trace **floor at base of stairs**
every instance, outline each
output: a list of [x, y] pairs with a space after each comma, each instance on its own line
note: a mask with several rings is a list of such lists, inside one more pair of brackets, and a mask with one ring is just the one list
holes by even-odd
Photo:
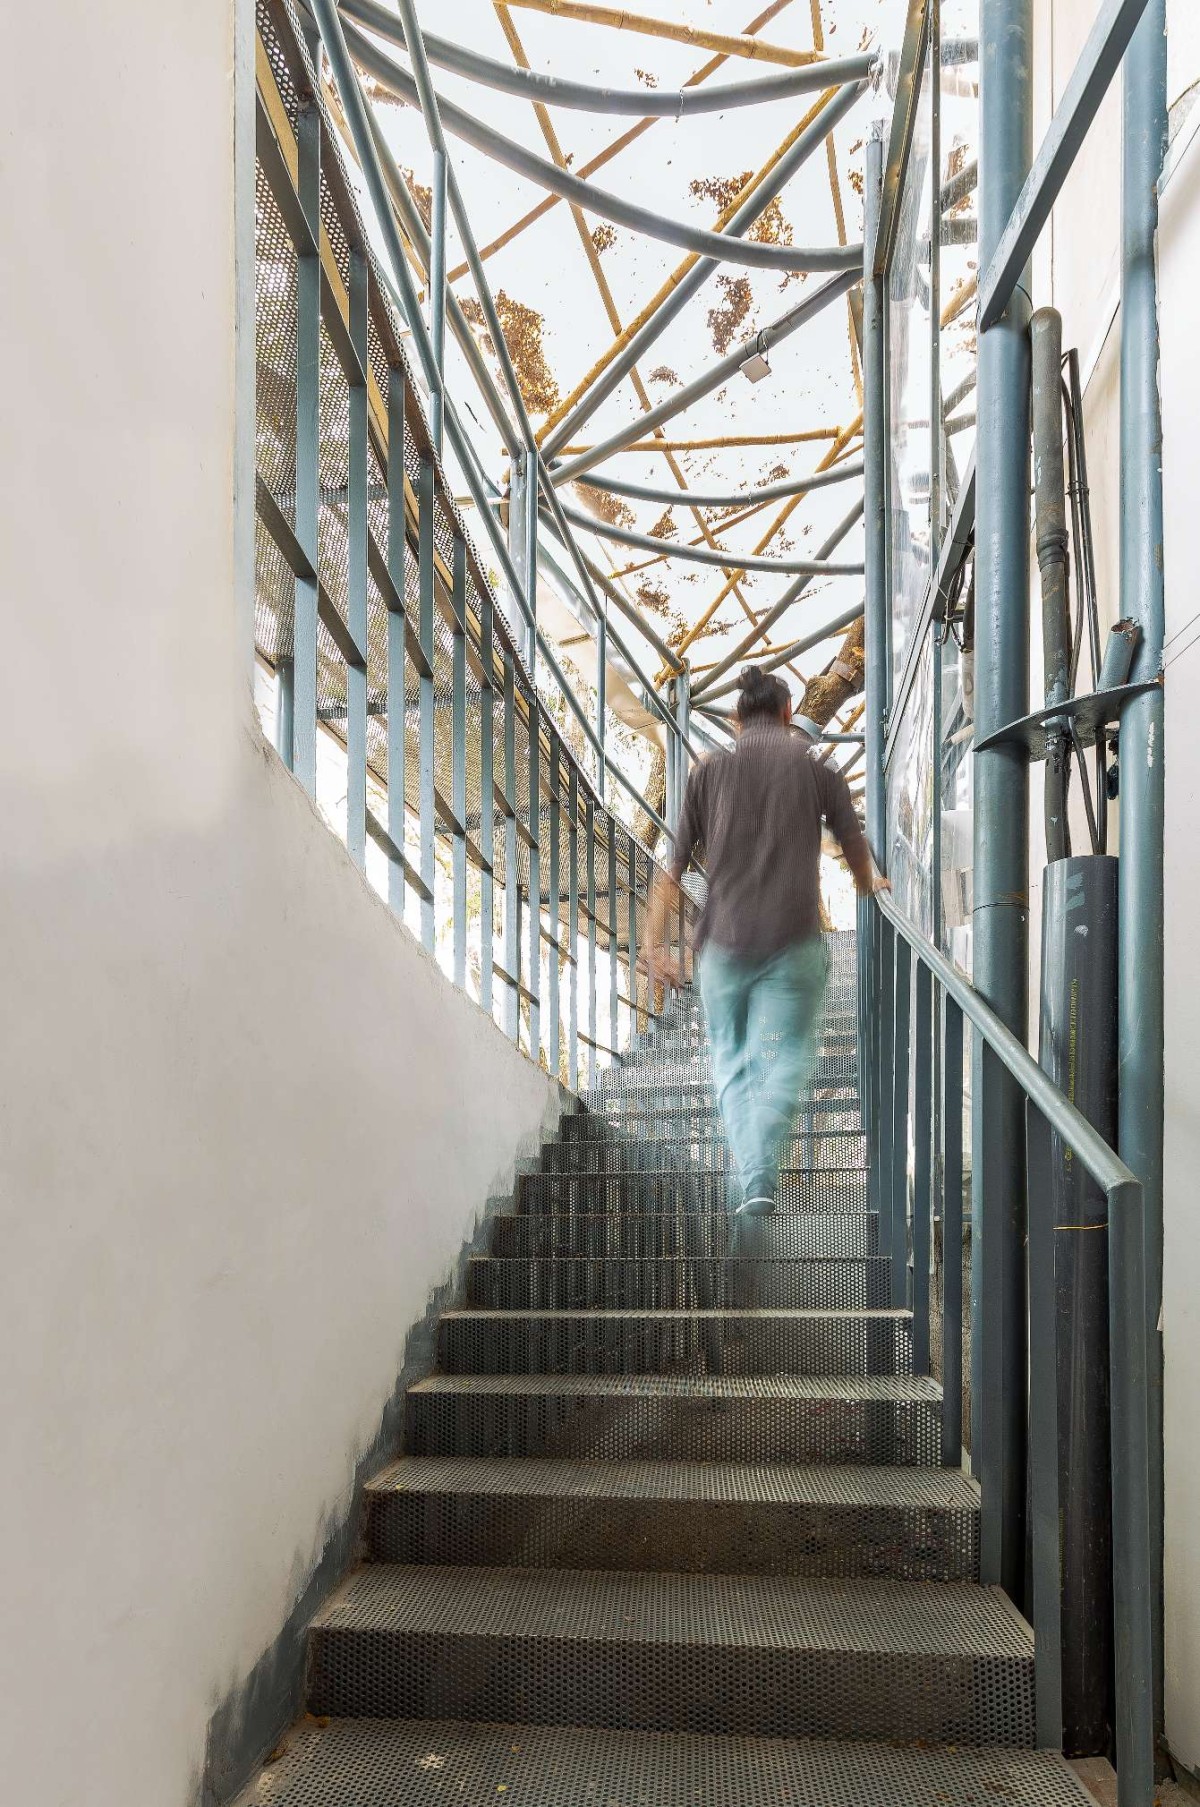
[[283, 1753], [242, 1798], [241, 1807], [446, 1807], [446, 1803], [503, 1802], [505, 1807], [781, 1807], [980, 1807], [1002, 1801], [1009, 1807], [1095, 1807], [1095, 1801], [1060, 1756], [1016, 1749], [956, 1749], [619, 1732], [568, 1728], [429, 1721], [336, 1720], [325, 1726], [303, 1724], [290, 1734]]

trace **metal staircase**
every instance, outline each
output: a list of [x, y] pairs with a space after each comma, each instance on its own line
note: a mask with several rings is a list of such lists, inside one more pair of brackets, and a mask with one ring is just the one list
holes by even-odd
[[1033, 1633], [1000, 1590], [978, 1585], [978, 1491], [961, 1471], [940, 1468], [939, 1386], [913, 1370], [910, 1314], [889, 1307], [858, 1111], [853, 937], [839, 937], [814, 1098], [791, 1148], [776, 1214], [739, 1241], [730, 1234], [725, 1153], [712, 1107], [697, 1004], [686, 995], [571, 1119], [493, 1227], [490, 1255], [471, 1264], [465, 1304], [440, 1320], [438, 1370], [410, 1391], [407, 1452], [369, 1487], [364, 1562], [311, 1625], [308, 1719], [246, 1797], [258, 1807], [394, 1807], [507, 1799], [524, 1807], [735, 1807], [758, 1802], [837, 1807], [960, 1807], [993, 1799], [1044, 1807], [1090, 1800], [1060, 1756], [1034, 1751]]

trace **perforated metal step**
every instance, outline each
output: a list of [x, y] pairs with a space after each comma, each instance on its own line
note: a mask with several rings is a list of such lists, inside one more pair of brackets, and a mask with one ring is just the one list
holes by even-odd
[[[523, 1212], [593, 1211], [657, 1215], [663, 1212], [728, 1216], [742, 1195], [727, 1169], [686, 1172], [630, 1168], [617, 1165], [623, 1151], [614, 1150], [610, 1165], [597, 1160], [590, 1171], [553, 1171], [521, 1176], [517, 1193], [518, 1209]], [[779, 1175], [776, 1215], [815, 1212], [843, 1215], [867, 1210], [868, 1176], [864, 1171], [819, 1168], [811, 1170], [784, 1169]]]
[[355, 1719], [295, 1728], [282, 1757], [263, 1773], [239, 1807], [445, 1807], [448, 1801], [471, 1807], [508, 1800], [525, 1807], [745, 1807], [1096, 1807], [1061, 1757], [1015, 1748], [904, 1748], [898, 1745], [718, 1737], [511, 1724]]
[[955, 1584], [534, 1569], [437, 1568], [379, 1565], [360, 1570], [314, 1619], [311, 1638], [309, 1707], [315, 1714], [424, 1716], [789, 1737], [887, 1737], [903, 1726], [910, 1739], [972, 1744], [1031, 1744], [1034, 1736], [1032, 1635], [998, 1590]]
[[881, 1308], [889, 1304], [889, 1264], [883, 1257], [775, 1259], [728, 1257], [718, 1260], [697, 1256], [641, 1260], [619, 1257], [507, 1259], [476, 1257], [468, 1264], [467, 1303], [484, 1309], [616, 1309], [771, 1308], [794, 1309]]
[[932, 1581], [973, 1581], [978, 1573], [978, 1493], [972, 1482], [950, 1471], [776, 1465], [754, 1467], [717, 1463], [575, 1461], [529, 1458], [408, 1458], [394, 1463], [368, 1487], [368, 1547], [376, 1561], [413, 1563], [902, 1578]]
[[877, 1218], [865, 1212], [849, 1214], [776, 1214], [752, 1226], [735, 1226], [726, 1212], [711, 1212], [698, 1224], [695, 1214], [682, 1210], [659, 1211], [499, 1215], [493, 1220], [492, 1255], [503, 1260], [557, 1257], [617, 1257], [647, 1260], [704, 1253], [717, 1258], [747, 1246], [761, 1259], [865, 1257], [878, 1254]]
[[447, 1375], [594, 1374], [651, 1375], [677, 1372], [742, 1374], [853, 1375], [903, 1375], [911, 1372], [911, 1318], [907, 1312], [795, 1312], [763, 1310], [752, 1312], [599, 1311], [537, 1312], [452, 1311], [441, 1316], [438, 1335], [439, 1365]]
[[425, 1455], [563, 1455], [613, 1458], [656, 1457], [701, 1460], [937, 1465], [940, 1459], [939, 1390], [930, 1380], [908, 1377], [854, 1378], [727, 1374], [702, 1377], [662, 1375], [437, 1375], [417, 1384], [408, 1394], [410, 1452]]
[[[731, 1164], [725, 1142], [704, 1132], [693, 1136], [663, 1137], [659, 1140], [630, 1137], [601, 1141], [550, 1143], [542, 1151], [543, 1174], [612, 1174], [631, 1178], [643, 1172], [692, 1183], [728, 1176]], [[856, 1167], [846, 1171], [826, 1164], [829, 1151], [823, 1136], [813, 1138], [795, 1137], [784, 1148], [780, 1176], [780, 1199], [785, 1202], [792, 1194], [792, 1181], [814, 1174], [841, 1174], [845, 1183], [831, 1188], [838, 1196], [853, 1185], [865, 1197], [866, 1171]]]

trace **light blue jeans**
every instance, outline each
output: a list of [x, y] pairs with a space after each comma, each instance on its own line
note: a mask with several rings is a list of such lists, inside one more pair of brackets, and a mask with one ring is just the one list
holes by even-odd
[[715, 1091], [744, 1199], [774, 1199], [782, 1145], [791, 1136], [802, 1097], [810, 1078], [829, 967], [829, 955], [821, 937], [816, 935], [763, 960], [748, 960], [711, 943], [702, 949], [698, 961], [700, 993], [707, 1024]]

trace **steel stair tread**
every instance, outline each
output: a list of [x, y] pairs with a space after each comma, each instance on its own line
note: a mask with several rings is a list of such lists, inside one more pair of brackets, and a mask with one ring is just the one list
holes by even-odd
[[402, 1634], [635, 1645], [712, 1646], [737, 1649], [842, 1651], [865, 1655], [961, 1657], [1028, 1663], [1033, 1659], [1033, 1633], [999, 1588], [963, 1583], [932, 1584], [894, 1580], [662, 1573], [574, 1569], [460, 1568], [379, 1564], [364, 1567], [349, 1579], [312, 1620], [314, 1634]]
[[813, 1400], [854, 1403], [877, 1401], [904, 1404], [938, 1404], [942, 1398], [939, 1384], [924, 1377], [902, 1376], [708, 1375], [704, 1376], [674, 1375], [571, 1374], [559, 1375], [445, 1375], [437, 1374], [415, 1383], [409, 1390], [409, 1397], [508, 1395], [650, 1398], [682, 1400]]
[[855, 1322], [911, 1322], [911, 1312], [902, 1308], [808, 1307], [710, 1308], [629, 1307], [625, 1308], [543, 1308], [501, 1309], [481, 1307], [461, 1307], [439, 1314], [441, 1323], [474, 1322], [489, 1324], [519, 1320], [631, 1321], [639, 1324], [652, 1319], [670, 1327], [694, 1319], [757, 1322], [847, 1320]]
[[609, 1807], [609, 1803], [642, 1803], [652, 1807], [776, 1807], [785, 1802], [800, 1807], [978, 1807], [985, 1802], [1006, 1802], [1011, 1807], [1096, 1807], [1061, 1756], [1012, 1747], [905, 1748], [897, 1744], [606, 1730], [595, 1728], [434, 1720], [341, 1719], [324, 1726], [300, 1725], [287, 1738], [285, 1751], [242, 1796], [238, 1807], [443, 1807], [448, 1799], [475, 1805], [508, 1797], [521, 1807]]
[[899, 1506], [911, 1511], [979, 1511], [978, 1485], [958, 1471], [810, 1464], [755, 1465], [715, 1461], [565, 1459], [537, 1457], [430, 1457], [404, 1456], [367, 1483], [368, 1496], [399, 1493], [488, 1494], [543, 1500], [552, 1498], [646, 1500], [666, 1502], [807, 1505], [834, 1507]]

